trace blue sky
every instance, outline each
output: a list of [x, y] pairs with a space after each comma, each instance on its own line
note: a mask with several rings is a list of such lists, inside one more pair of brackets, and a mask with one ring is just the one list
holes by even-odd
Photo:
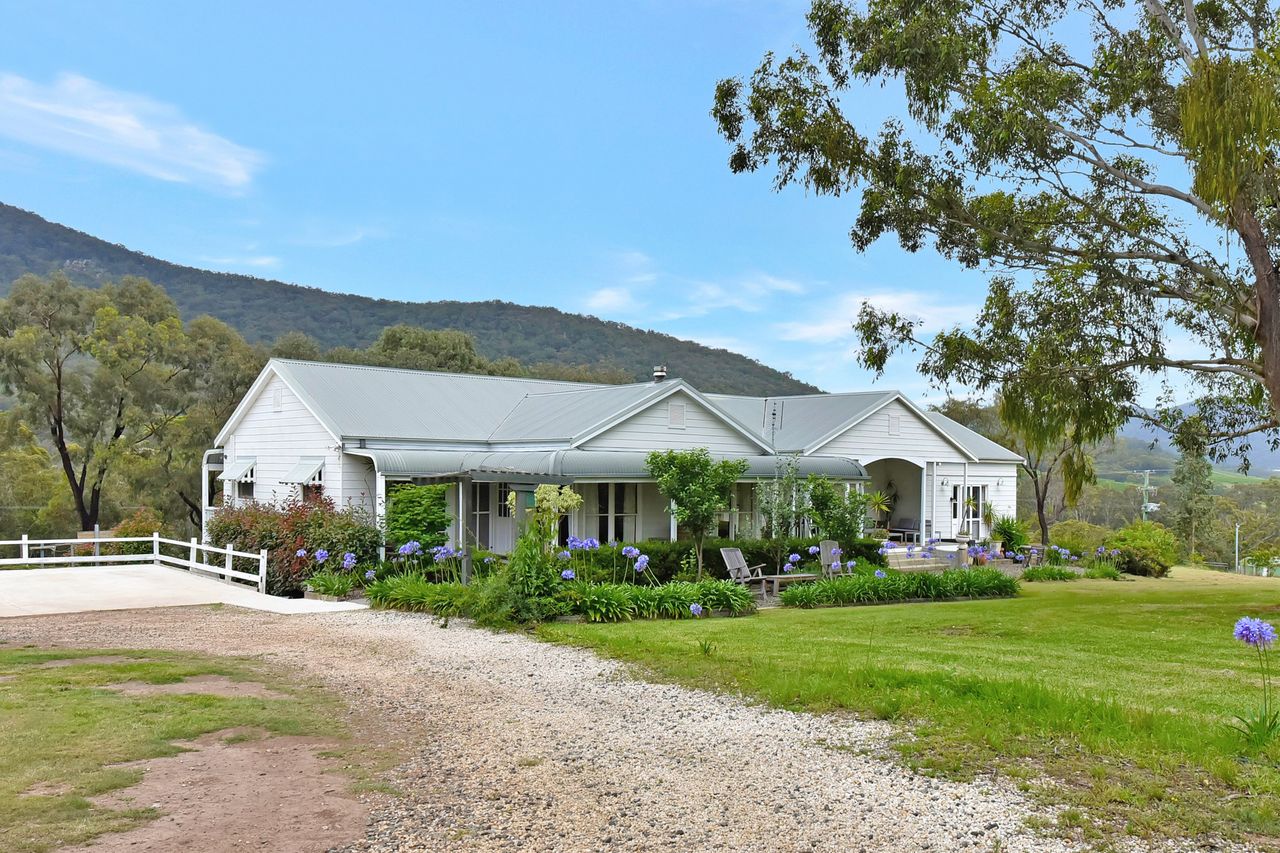
[[[867, 387], [871, 379], [854, 365], [851, 323], [862, 298], [920, 314], [935, 328], [972, 318], [985, 290], [983, 278], [925, 252], [910, 256], [888, 239], [859, 256], [846, 238], [856, 210], [853, 200], [816, 199], [797, 189], [775, 195], [767, 175], [733, 176], [708, 112], [716, 79], [752, 71], [766, 50], [784, 52], [805, 41], [804, 3], [653, 0], [649, 2], [434, 4], [45, 2], [11, 2], [0, 40], [0, 199], [70, 226], [174, 262], [264, 276], [339, 291], [410, 300], [497, 298], [587, 313], [740, 351], [832, 391]], [[881, 383], [937, 400], [906, 359]], [[895, 94], [876, 90], [857, 101], [868, 122], [897, 109]]]

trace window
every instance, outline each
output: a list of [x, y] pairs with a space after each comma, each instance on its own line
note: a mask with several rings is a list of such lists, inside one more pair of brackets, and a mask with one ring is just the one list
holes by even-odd
[[635, 542], [637, 532], [637, 484], [631, 483], [608, 484], [600, 483], [595, 485], [594, 494], [588, 491], [587, 500], [587, 535], [598, 539], [602, 542], [616, 541], [621, 542]]
[[667, 410], [668, 416], [668, 427], [671, 429], [685, 429], [686, 425], [686, 404], [682, 402], [669, 402]]
[[500, 518], [512, 518], [512, 511], [510, 501], [512, 491], [509, 485], [505, 483], [498, 484], [497, 496], [498, 500], [497, 509], [497, 516]]
[[241, 500], [253, 500], [254, 496], [254, 484], [252, 480], [239, 480], [236, 486], [236, 497]]
[[319, 501], [323, 496], [323, 486], [319, 483], [308, 483], [300, 485], [302, 501], [309, 503], [314, 503]]

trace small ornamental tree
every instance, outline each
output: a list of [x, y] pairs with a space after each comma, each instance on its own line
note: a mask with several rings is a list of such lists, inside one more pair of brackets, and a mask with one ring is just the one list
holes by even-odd
[[705, 447], [689, 450], [654, 451], [647, 456], [646, 465], [663, 495], [673, 502], [673, 512], [677, 521], [692, 533], [700, 580], [703, 573], [703, 545], [707, 532], [715, 522], [720, 513], [728, 509], [734, 485], [746, 472], [748, 465], [746, 460], [713, 460]]
[[812, 517], [826, 538], [845, 543], [862, 537], [868, 505], [868, 495], [835, 483], [830, 479], [812, 475], [808, 478], [807, 485]]

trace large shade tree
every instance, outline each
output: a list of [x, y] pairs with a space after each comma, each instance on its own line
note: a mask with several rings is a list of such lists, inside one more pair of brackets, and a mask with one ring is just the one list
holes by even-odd
[[[218, 321], [203, 318], [184, 326], [171, 299], [161, 289], [144, 279], [128, 277], [97, 289], [79, 288], [59, 273], [46, 278], [29, 275], [18, 280], [0, 306], [0, 382], [15, 399], [14, 413], [48, 446], [69, 489], [80, 529], [92, 529], [100, 520], [107, 488], [132, 474], [171, 490], [191, 478], [178, 475], [198, 468], [198, 454], [207, 444], [209, 427], [222, 417], [228, 401], [238, 399], [253, 361], [240, 337]], [[146, 477], [143, 472], [155, 464], [160, 468]]]
[[[921, 371], [939, 381], [1000, 390], [1005, 417], [1031, 435], [1088, 446], [1135, 413], [1178, 429], [1184, 412], [1169, 404], [1151, 412], [1134, 405], [1143, 384], [1156, 378], [1191, 396], [1216, 456], [1244, 449], [1261, 435], [1274, 446], [1280, 421], [1280, 227], [1279, 211], [1280, 81], [1275, 8], [1265, 2], [1168, 2], [1001, 0], [870, 0], [864, 4], [815, 0], [807, 17], [816, 52], [796, 51], [783, 60], [769, 53], [751, 77], [719, 82], [712, 114], [732, 147], [729, 166], [738, 173], [770, 168], [777, 189], [796, 183], [819, 195], [857, 194], [858, 211], [850, 236], [859, 251], [890, 233], [910, 252], [930, 246], [948, 259], [990, 273], [989, 295], [975, 325], [925, 337], [915, 318], [865, 305], [857, 323], [863, 365], [878, 371], [903, 346], [918, 351]], [[870, 128], [858, 113], [858, 91], [883, 84], [902, 90], [906, 114]]]

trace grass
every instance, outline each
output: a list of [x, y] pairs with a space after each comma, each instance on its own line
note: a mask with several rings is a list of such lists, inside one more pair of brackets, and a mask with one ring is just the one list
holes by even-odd
[[[137, 783], [142, 771], [112, 765], [178, 753], [172, 742], [239, 726], [259, 727], [271, 733], [317, 735], [341, 739], [345, 733], [328, 698], [292, 690], [271, 673], [251, 661], [152, 651], [29, 649], [0, 649], [0, 850], [33, 853], [85, 842], [103, 833], [130, 829], [158, 816], [152, 809], [115, 810], [93, 806], [87, 798]], [[261, 682], [292, 695], [282, 700], [188, 694], [126, 696], [103, 686], [131, 680], [168, 684], [205, 673]], [[114, 663], [89, 662], [52, 668], [41, 667], [49, 661], [102, 655], [123, 656], [130, 660]]]
[[[781, 707], [819, 712], [843, 711], [910, 722], [913, 735], [898, 747], [912, 765], [960, 779], [995, 766], [1022, 779], [1046, 775], [1057, 784], [1036, 794], [1068, 806], [1058, 824], [1063, 831], [1096, 835], [1223, 834], [1271, 847], [1280, 846], [1280, 743], [1261, 754], [1243, 755], [1238, 737], [1226, 727], [1233, 715], [1256, 708], [1259, 698], [1255, 659], [1230, 634], [1240, 614], [1280, 617], [1280, 582], [1178, 567], [1168, 579], [1084, 580], [1067, 584], [1028, 584], [1015, 599], [812, 610], [773, 609], [753, 619], [613, 624], [550, 624], [539, 631], [548, 640], [582, 645], [639, 665], [653, 678], [734, 691]], [[715, 655], [701, 652], [714, 643]]]

